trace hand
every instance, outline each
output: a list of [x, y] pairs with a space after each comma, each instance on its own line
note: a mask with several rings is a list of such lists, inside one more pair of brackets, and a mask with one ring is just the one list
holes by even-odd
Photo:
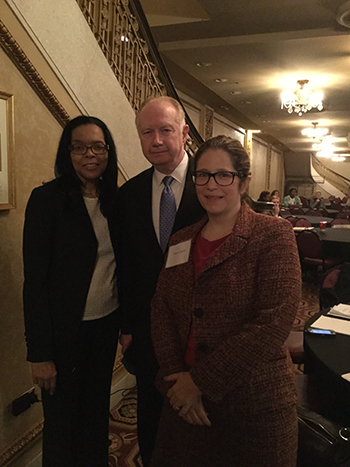
[[132, 342], [132, 335], [130, 334], [121, 334], [119, 340], [119, 342], [122, 348], [122, 351], [121, 349], [123, 356], [125, 353], [125, 352]]
[[195, 385], [189, 372], [181, 372], [179, 373], [175, 373], [165, 377], [165, 381], [174, 381], [175, 383], [169, 391], [168, 390], [167, 396], [169, 399], [170, 403], [175, 410], [181, 409], [179, 414], [182, 418], [194, 404], [196, 402], [200, 400], [201, 396], [201, 392], [197, 386]]
[[204, 408], [203, 404], [201, 400], [198, 400], [189, 410], [182, 418], [189, 423], [195, 425], [207, 426], [211, 426], [211, 423]]
[[32, 373], [32, 377], [34, 384], [38, 384], [39, 388], [49, 391], [50, 395], [54, 393], [56, 386], [56, 382], [57, 374], [56, 367], [53, 361], [48, 361], [44, 362], [32, 362], [31, 365]]

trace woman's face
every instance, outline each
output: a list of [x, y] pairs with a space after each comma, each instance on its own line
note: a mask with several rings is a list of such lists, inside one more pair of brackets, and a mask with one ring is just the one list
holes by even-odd
[[[89, 148], [86, 153], [82, 155], [71, 153], [71, 158], [73, 166], [78, 176], [83, 183], [91, 182], [96, 185], [100, 177], [106, 169], [108, 161], [108, 151], [102, 154], [96, 155], [93, 153], [91, 148]], [[82, 146], [92, 146], [98, 144], [106, 144], [102, 129], [96, 125], [92, 124], [85, 124], [87, 125], [82, 125], [72, 130], [71, 139], [71, 145]]]
[[[196, 190], [199, 201], [208, 214], [217, 215], [232, 215], [239, 211], [241, 204], [241, 196], [249, 185], [250, 177], [242, 183], [236, 175], [232, 184], [228, 186], [219, 186], [212, 176], [206, 185], [202, 186], [196, 186]], [[232, 164], [228, 153], [220, 149], [216, 150], [210, 149], [201, 156], [198, 162], [196, 170], [210, 173], [214, 173], [223, 171], [236, 172]]]
[[290, 196], [292, 198], [294, 198], [296, 195], [296, 191], [294, 188], [292, 191], [291, 189]]

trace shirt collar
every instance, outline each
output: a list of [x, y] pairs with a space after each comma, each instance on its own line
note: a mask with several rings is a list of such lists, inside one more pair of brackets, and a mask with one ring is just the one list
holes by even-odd
[[[172, 173], [167, 175], [171, 175], [175, 180], [181, 184], [185, 184], [186, 175], [188, 166], [188, 162], [189, 162], [187, 153], [185, 151], [185, 154], [182, 160]], [[154, 168], [154, 179], [156, 183], [157, 187], [162, 185], [162, 181], [165, 175], [157, 170], [158, 169]]]

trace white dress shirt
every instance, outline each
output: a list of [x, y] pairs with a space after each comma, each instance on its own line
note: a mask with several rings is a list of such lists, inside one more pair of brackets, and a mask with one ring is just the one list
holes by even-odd
[[[162, 173], [155, 168], [153, 173], [152, 190], [152, 210], [153, 222], [156, 235], [159, 243], [159, 212], [161, 195], [163, 191], [164, 187], [162, 180], [166, 175]], [[185, 184], [188, 165], [188, 161], [189, 163], [187, 152], [180, 163], [172, 173], [167, 175], [171, 175], [174, 179], [171, 185], [175, 198], [176, 204], [176, 209], [178, 209], [182, 196]]]

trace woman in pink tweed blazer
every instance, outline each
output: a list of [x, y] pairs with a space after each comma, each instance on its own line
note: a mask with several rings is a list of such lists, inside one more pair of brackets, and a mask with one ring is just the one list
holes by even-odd
[[297, 450], [296, 394], [291, 360], [285, 342], [291, 329], [300, 299], [301, 277], [298, 255], [293, 231], [289, 223], [284, 220], [253, 212], [241, 199], [249, 183], [249, 158], [239, 142], [219, 135], [203, 144], [196, 155], [196, 169], [193, 177], [199, 199], [208, 214], [201, 222], [182, 230], [172, 237], [167, 263], [160, 276], [152, 307], [152, 333], [155, 350], [159, 364], [158, 387], [165, 396], [165, 401], [152, 463], [153, 467], [295, 467]]

